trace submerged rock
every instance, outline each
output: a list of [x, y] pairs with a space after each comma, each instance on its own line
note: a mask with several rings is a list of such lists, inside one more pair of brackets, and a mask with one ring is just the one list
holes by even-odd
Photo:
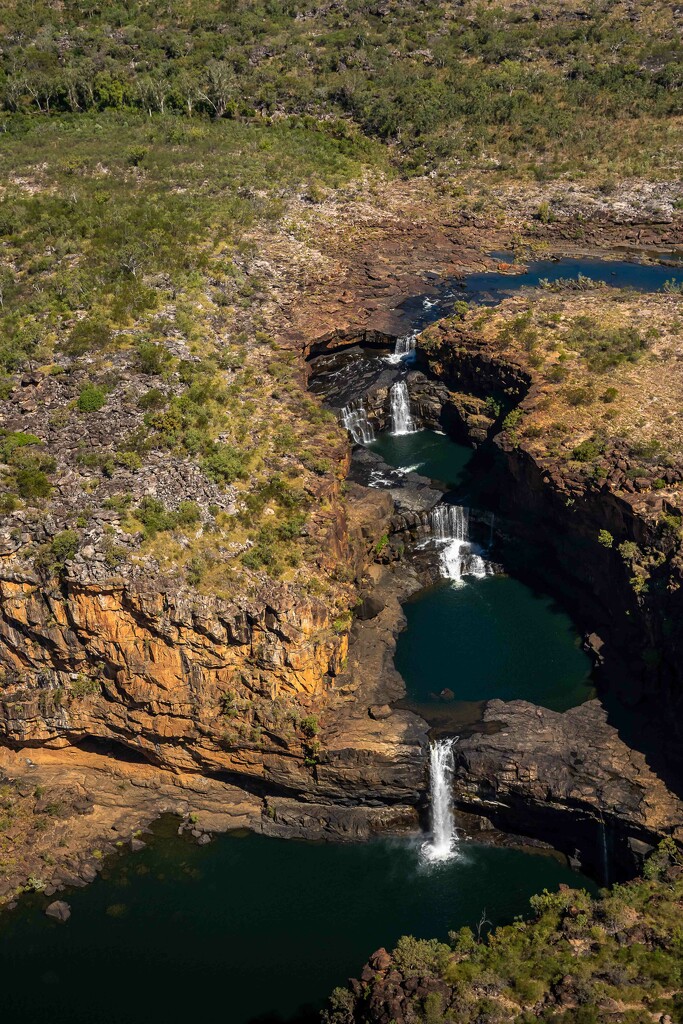
[[71, 910], [70, 905], [66, 902], [61, 900], [57, 900], [48, 905], [45, 911], [45, 915], [62, 923], [66, 922], [71, 917]]

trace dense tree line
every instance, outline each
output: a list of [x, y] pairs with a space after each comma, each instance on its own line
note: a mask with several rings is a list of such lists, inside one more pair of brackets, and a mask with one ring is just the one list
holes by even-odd
[[566, 5], [531, 8], [525, 13], [479, 3], [449, 4], [428, 0], [415, 4], [381, 0], [373, 6], [357, 0], [318, 6], [299, 0], [213, 0], [96, 4], [67, 0], [58, 8], [48, 3], [23, 0], [8, 5], [1, 18], [5, 39], [0, 60], [0, 103], [7, 112], [52, 113], [134, 108], [153, 114], [176, 111], [187, 116], [242, 118], [289, 115], [352, 118], [365, 133], [434, 158], [487, 144], [503, 129], [513, 151], [531, 144], [541, 149], [561, 137], [578, 138], [590, 120], [624, 118], [670, 119], [683, 110], [683, 48], [672, 7], [663, 3], [646, 4], [634, 19], [621, 4], [592, 4], [589, 17]]

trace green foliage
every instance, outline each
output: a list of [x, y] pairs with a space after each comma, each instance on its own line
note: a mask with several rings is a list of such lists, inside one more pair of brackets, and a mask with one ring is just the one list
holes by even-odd
[[443, 972], [451, 957], [451, 951], [450, 947], [435, 940], [429, 940], [417, 939], [412, 936], [401, 936], [393, 953], [393, 958], [397, 968], [406, 977], [423, 976], [438, 976]]
[[539, 205], [536, 216], [541, 223], [546, 224], [553, 222], [555, 219], [554, 213], [549, 203], [544, 201]]
[[492, 396], [488, 396], [485, 403], [484, 410], [487, 416], [493, 419], [497, 419], [502, 411], [502, 407], [500, 402]]
[[137, 354], [139, 366], [142, 372], [149, 375], [158, 375], [163, 373], [169, 366], [172, 360], [170, 353], [162, 344], [144, 341], [139, 343], [137, 350]]
[[619, 552], [625, 561], [633, 561], [637, 559], [640, 554], [640, 550], [635, 542], [631, 541], [625, 541], [620, 543], [618, 547]]
[[589, 316], [582, 316], [574, 319], [566, 338], [569, 347], [579, 352], [586, 362], [590, 370], [596, 373], [602, 373], [625, 362], [636, 362], [649, 348], [649, 339], [642, 336], [638, 329], [633, 326], [613, 327], [605, 326]]
[[201, 511], [198, 505], [192, 501], [182, 501], [176, 511], [172, 511], [166, 508], [162, 502], [155, 498], [148, 496], [143, 498], [135, 513], [137, 519], [143, 524], [145, 538], [152, 539], [160, 532], [173, 530], [181, 526], [191, 526], [201, 521]]
[[19, 495], [23, 498], [29, 501], [48, 497], [52, 488], [47, 475], [36, 465], [27, 465], [22, 468], [18, 469], [15, 475], [16, 487]]
[[77, 532], [73, 530], [65, 530], [55, 535], [50, 544], [42, 546], [38, 551], [34, 560], [37, 568], [41, 569], [51, 576], [61, 575], [65, 567], [65, 563], [73, 558], [79, 548], [80, 538]]
[[591, 462], [599, 458], [604, 453], [604, 443], [594, 439], [587, 439], [582, 442], [573, 449], [571, 455], [573, 459], [579, 462], [586, 463]]
[[[558, 988], [566, 988], [568, 997], [561, 1007], [561, 1020], [580, 1024], [602, 1024], [606, 1007], [617, 1003], [630, 1007], [624, 1020], [645, 1024], [654, 1014], [677, 1013], [673, 994], [681, 990], [683, 971], [680, 901], [683, 895], [680, 851], [673, 839], [666, 839], [645, 865], [645, 879], [614, 887], [595, 898], [580, 890], [545, 891], [531, 899], [532, 919], [497, 928], [479, 942], [469, 928], [450, 934], [450, 948], [436, 941], [403, 936], [392, 953], [390, 970], [375, 977], [364, 975], [364, 985], [348, 1000], [338, 989], [323, 1016], [324, 1024], [352, 1024], [357, 1020], [372, 1020], [389, 1008], [388, 997], [398, 990], [403, 992], [401, 1011], [405, 1019], [438, 1020], [444, 1004], [458, 1024], [511, 1021], [521, 1024], [558, 1020]], [[445, 994], [444, 1002], [424, 1002], [422, 982], [436, 978]], [[394, 970], [401, 976], [401, 984], [385, 985]]]
[[505, 417], [502, 424], [503, 429], [509, 433], [514, 432], [522, 419], [522, 410], [515, 408], [508, 413]]
[[384, 550], [387, 546], [389, 542], [389, 538], [388, 534], [383, 534], [378, 541], [375, 546], [375, 554], [380, 555]]
[[80, 412], [92, 412], [100, 410], [106, 402], [106, 392], [101, 388], [91, 383], [87, 383], [82, 389], [77, 401], [77, 406]]
[[112, 331], [107, 322], [98, 317], [87, 317], [78, 322], [72, 329], [68, 337], [62, 344], [63, 351], [68, 355], [77, 356], [105, 350], [112, 344]]
[[[408, 169], [418, 172], [437, 159], [454, 156], [465, 162], [493, 153], [500, 159], [523, 159], [540, 182], [559, 172], [563, 160], [613, 167], [615, 156], [635, 167], [656, 166], [667, 146], [675, 150], [677, 135], [669, 126], [681, 107], [681, 43], [670, 15], [649, 21], [645, 32], [640, 20], [628, 21], [614, 5], [592, 6], [581, 21], [572, 17], [572, 9], [520, 17], [515, 7], [484, 8], [469, 1], [453, 9], [445, 20], [441, 4], [396, 5], [380, 16], [360, 0], [310, 10], [296, 0], [282, 5], [258, 0], [248, 6], [201, 0], [191, 5], [174, 3], [156, 20], [138, 6], [92, 7], [69, 1], [47, 12], [43, 4], [8, 3], [3, 14], [4, 43], [0, 69], [0, 103], [7, 112], [68, 116], [120, 115], [183, 119], [193, 125], [208, 121], [231, 126], [244, 119], [296, 116], [297, 122], [324, 121], [327, 136], [341, 147], [359, 146], [358, 135], [392, 143]], [[121, 139], [119, 160], [131, 171], [154, 168], [154, 150], [144, 139]], [[314, 164], [303, 178], [309, 202], [320, 198], [326, 175]], [[84, 171], [76, 153], [64, 160], [75, 182]], [[638, 153], [630, 153], [635, 127], [640, 129]], [[549, 217], [548, 203], [540, 204], [539, 218]]]
[[679, 537], [683, 520], [681, 515], [676, 513], [662, 511], [659, 517], [659, 526], [662, 533], [667, 534], [672, 537]]
[[299, 724], [302, 732], [307, 738], [311, 739], [317, 735], [319, 731], [319, 724], [317, 718], [312, 714], [301, 719]]
[[209, 446], [209, 450], [202, 460], [202, 467], [208, 476], [217, 483], [224, 485], [230, 484], [239, 479], [244, 479], [248, 473], [250, 458], [247, 452], [240, 451], [229, 445], [221, 443], [214, 443]]
[[80, 672], [76, 679], [71, 681], [69, 685], [69, 691], [72, 697], [78, 699], [82, 699], [89, 696], [99, 695], [101, 692], [101, 683], [96, 679], [88, 676]]
[[26, 446], [39, 445], [42, 443], [40, 438], [33, 434], [21, 432], [3, 432], [0, 436], [0, 459], [6, 463], [12, 463], [14, 454], [17, 450]]
[[565, 396], [569, 405], [574, 406], [586, 405], [590, 404], [593, 399], [593, 393], [591, 387], [581, 386], [566, 389]]
[[604, 529], [601, 529], [598, 534], [598, 542], [603, 546], [607, 548], [612, 548], [614, 542], [614, 538], [612, 534], [608, 531]]

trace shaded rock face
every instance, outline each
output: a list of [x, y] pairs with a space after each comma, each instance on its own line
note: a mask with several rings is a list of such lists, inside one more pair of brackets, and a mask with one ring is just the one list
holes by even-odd
[[497, 725], [497, 730], [469, 736], [455, 746], [454, 798], [459, 808], [484, 815], [495, 827], [541, 837], [580, 862], [584, 868], [606, 881], [632, 876], [641, 867], [644, 856], [667, 834], [683, 842], [683, 803], [670, 792], [639, 751], [630, 749], [607, 720], [607, 712], [596, 699], [560, 714], [522, 701], [490, 701], [483, 715], [484, 726]]
[[[431, 394], [439, 401], [446, 386], [448, 397], [441, 414], [442, 423], [447, 409], [454, 410], [453, 436], [479, 444], [485, 439], [480, 466], [486, 466], [487, 497], [495, 509], [514, 522], [514, 536], [528, 546], [536, 574], [546, 575], [554, 590], [562, 591], [582, 623], [599, 634], [606, 679], [625, 703], [634, 704], [653, 695], [663, 703], [655, 717], [664, 709], [668, 728], [661, 734], [670, 763], [681, 766], [680, 741], [683, 705], [683, 565], [674, 537], [662, 530], [661, 512], [680, 514], [681, 509], [664, 507], [662, 497], [644, 485], [632, 486], [623, 469], [625, 463], [619, 440], [603, 457], [601, 482], [583, 476], [570, 461], [549, 455], [540, 455], [521, 439], [513, 443], [497, 421], [479, 419], [485, 408], [472, 415], [467, 413], [467, 393], [474, 405], [492, 395], [507, 409], [531, 410], [544, 393], [526, 368], [512, 359], [495, 357], [487, 351], [486, 340], [448, 321], [430, 326], [427, 354], [430, 374], [439, 381]], [[646, 594], [633, 587], [634, 565], [619, 553], [618, 544], [632, 540], [644, 554], [662, 552], [667, 556], [650, 569], [651, 581]], [[610, 549], [597, 542], [600, 531], [607, 530], [615, 540]]]

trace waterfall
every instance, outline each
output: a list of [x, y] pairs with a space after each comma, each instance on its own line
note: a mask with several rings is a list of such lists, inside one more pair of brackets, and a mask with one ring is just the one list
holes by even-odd
[[340, 416], [342, 425], [348, 430], [354, 442], [366, 444], [372, 442], [375, 438], [374, 430], [368, 418], [362, 398], [353, 401], [341, 409]]
[[393, 435], [405, 435], [415, 431], [410, 409], [410, 400], [406, 382], [402, 380], [393, 384], [390, 391], [390, 410], [392, 430]]
[[469, 533], [469, 510], [463, 506], [451, 505], [438, 505], [431, 510], [430, 519], [431, 530], [436, 540], [456, 540], [462, 543], [467, 542]]
[[492, 569], [482, 556], [474, 551], [469, 541], [469, 511], [466, 507], [451, 505], [438, 505], [430, 513], [430, 524], [433, 537], [437, 541], [445, 544], [440, 554], [440, 569], [443, 576], [457, 583], [461, 582], [464, 575], [482, 578], [492, 573]]
[[432, 741], [430, 745], [430, 792], [432, 841], [423, 845], [423, 854], [428, 861], [442, 861], [450, 859], [454, 854], [454, 847], [457, 841], [452, 802], [452, 783], [454, 771], [454, 758], [453, 749], [458, 737]]
[[393, 354], [387, 357], [389, 362], [393, 364], [397, 364], [403, 362], [411, 362], [414, 360], [416, 348], [417, 330], [406, 335], [397, 338]]

